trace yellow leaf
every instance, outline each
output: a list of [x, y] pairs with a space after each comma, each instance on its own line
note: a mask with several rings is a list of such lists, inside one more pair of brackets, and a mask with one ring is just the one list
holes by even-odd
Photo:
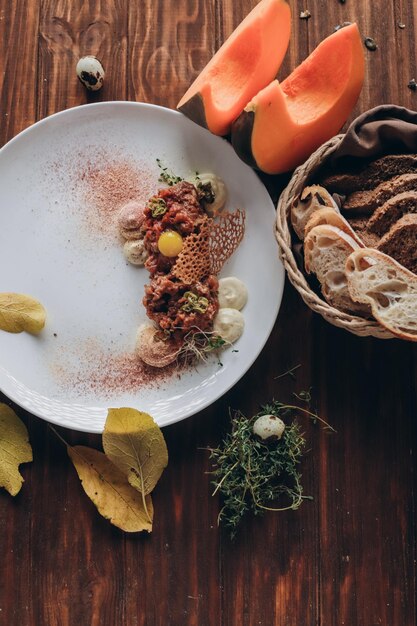
[[42, 304], [33, 298], [24, 294], [10, 293], [0, 293], [0, 329], [13, 333], [18, 333], [25, 331], [33, 334], [37, 334], [45, 327], [46, 312]]
[[146, 413], [130, 408], [121, 408], [117, 409], [109, 409], [103, 435], [103, 447], [106, 454], [111, 460], [127, 477], [130, 484], [144, 495], [149, 494], [154, 488], [168, 462], [168, 453], [165, 441], [160, 429], [151, 416]]
[[114, 525], [127, 532], [152, 531], [153, 508], [150, 496], [146, 497], [145, 502], [146, 510], [142, 497], [127, 481], [123, 474], [102, 452], [83, 446], [67, 447], [68, 453], [76, 469], [84, 490], [95, 505], [101, 515], [110, 521]]
[[19, 464], [33, 461], [32, 450], [28, 437], [28, 432], [24, 424], [10, 407], [5, 404], [0, 403], [0, 487], [4, 487], [14, 497], [20, 490], [24, 480], [19, 471]]

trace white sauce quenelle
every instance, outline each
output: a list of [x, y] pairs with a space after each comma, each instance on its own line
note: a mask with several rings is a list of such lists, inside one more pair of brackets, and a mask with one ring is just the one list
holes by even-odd
[[214, 320], [213, 329], [214, 334], [220, 336], [225, 341], [232, 344], [240, 338], [244, 330], [244, 317], [241, 312], [236, 309], [230, 308], [220, 308]]
[[239, 279], [235, 277], [226, 277], [219, 280], [219, 289], [218, 296], [220, 308], [228, 308], [237, 309], [239, 312], [245, 305], [248, 298], [248, 293], [246, 285]]
[[139, 266], [143, 266], [148, 256], [148, 254], [144, 246], [144, 239], [137, 239], [135, 240], [127, 240], [123, 247], [123, 252], [127, 261], [134, 265]]
[[214, 197], [212, 202], [205, 203], [205, 209], [210, 215], [214, 216], [220, 212], [225, 206], [227, 198], [227, 190], [224, 181], [213, 173], [203, 173], [197, 175], [191, 182], [199, 189], [204, 191], [205, 186], [210, 186]]

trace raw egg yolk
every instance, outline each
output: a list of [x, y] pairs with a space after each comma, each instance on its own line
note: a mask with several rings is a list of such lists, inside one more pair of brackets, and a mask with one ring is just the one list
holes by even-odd
[[183, 240], [180, 234], [175, 231], [168, 230], [163, 232], [160, 236], [158, 240], [158, 248], [161, 254], [167, 257], [174, 257], [178, 255], [181, 251], [183, 246]]

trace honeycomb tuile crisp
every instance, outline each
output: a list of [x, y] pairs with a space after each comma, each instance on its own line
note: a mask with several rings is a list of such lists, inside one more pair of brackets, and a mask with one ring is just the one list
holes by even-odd
[[184, 283], [190, 285], [202, 280], [210, 274], [218, 274], [226, 262], [237, 248], [243, 239], [245, 228], [245, 212], [238, 209], [232, 213], [227, 212], [219, 216], [219, 222], [214, 222], [211, 218], [205, 217], [201, 220], [198, 232], [190, 234], [184, 241], [183, 249], [178, 256], [172, 270], [173, 274]]
[[190, 285], [195, 283], [210, 274], [210, 255], [209, 251], [210, 241], [210, 237], [211, 219], [205, 217], [200, 221], [200, 226], [197, 233], [192, 233], [185, 238], [182, 250], [178, 256], [172, 269], [172, 273], [185, 284]]
[[210, 262], [210, 273], [218, 275], [224, 265], [238, 247], [243, 238], [245, 230], [245, 211], [238, 209], [231, 213], [227, 212], [219, 216], [219, 221], [212, 223], [210, 230], [209, 244]]

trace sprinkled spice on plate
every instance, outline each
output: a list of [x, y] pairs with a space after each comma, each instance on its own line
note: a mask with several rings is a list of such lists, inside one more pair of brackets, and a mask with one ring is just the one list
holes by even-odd
[[160, 388], [163, 383], [175, 378], [179, 379], [185, 366], [181, 363], [175, 363], [162, 369], [153, 368], [144, 364], [134, 352], [110, 354], [103, 351], [97, 344], [83, 356], [85, 360], [77, 371], [72, 366], [64, 367], [54, 367], [54, 373], [64, 389], [70, 389], [81, 395], [98, 395], [102, 397], [108, 397], [115, 393], [126, 392], [135, 392], [141, 389]]

